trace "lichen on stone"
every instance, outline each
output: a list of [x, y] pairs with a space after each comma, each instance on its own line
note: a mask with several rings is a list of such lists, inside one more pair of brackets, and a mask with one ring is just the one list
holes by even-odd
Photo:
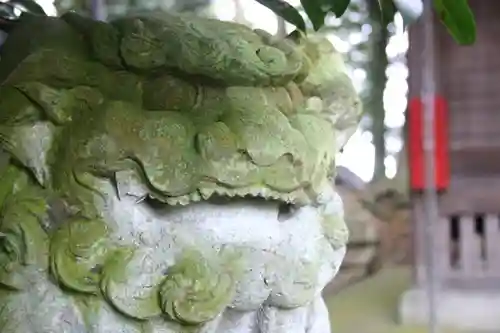
[[[138, 15], [101, 23], [70, 12], [59, 18], [23, 15], [0, 51], [0, 148], [11, 157], [0, 187], [0, 299], [12, 314], [26, 302], [26, 295], [57, 287], [54, 310], [58, 302], [65, 307], [73, 327], [88, 327], [88, 332], [105, 332], [101, 324], [115, 322], [113, 328], [131, 327], [130, 332], [149, 332], [146, 326], [173, 322], [180, 327], [200, 327], [221, 318], [220, 314], [233, 303], [238, 288], [242, 288], [240, 267], [250, 255], [241, 260], [224, 252], [198, 249], [200, 238], [192, 238], [195, 250], [175, 238], [181, 233], [178, 221], [162, 217], [165, 209], [177, 209], [219, 197], [248, 198], [249, 196], [280, 204], [314, 205], [324, 218], [318, 236], [323, 237], [336, 250], [345, 246], [346, 236], [342, 216], [328, 210], [328, 204], [318, 199], [334, 170], [336, 153], [350, 135], [360, 115], [360, 102], [344, 69], [340, 55], [327, 40], [300, 36], [298, 38], [277, 38], [261, 30], [253, 30], [238, 24], [171, 13], [161, 18]], [[244, 247], [265, 252], [269, 261], [264, 272], [278, 281], [268, 282], [263, 276], [258, 285], [265, 285], [256, 299], [274, 307], [304, 307], [316, 297], [320, 266], [325, 262], [315, 250], [309, 259], [285, 258], [281, 261], [265, 238], [257, 244], [229, 244], [233, 250]], [[126, 207], [138, 215], [135, 217], [120, 215], [118, 203], [133, 195], [138, 201]], [[47, 213], [53, 210], [49, 203], [54, 198], [64, 203], [63, 215], [56, 218]], [[148, 219], [139, 220], [147, 214], [130, 206], [149, 199]], [[241, 300], [241, 308], [256, 306], [251, 294]], [[13, 317], [6, 320], [0, 312], [0, 324], [15, 325]], [[141, 230], [150, 234], [142, 240], [136, 235]], [[183, 223], [200, 222], [189, 216]], [[282, 235], [276, 230], [275, 238], [281, 242]], [[287, 277], [282, 273], [294, 266]], [[277, 212], [271, 211], [277, 224]], [[51, 332], [50, 324], [42, 332]]]
[[101, 283], [101, 289], [105, 298], [121, 313], [131, 318], [143, 320], [159, 316], [161, 313], [159, 297], [159, 286], [163, 273], [161, 268], [153, 266], [147, 255], [134, 248], [120, 248], [111, 255], [109, 261], [104, 265]]
[[[346, 125], [346, 119], [358, 119], [359, 102], [334, 49], [326, 41], [304, 41], [278, 40], [268, 35], [234, 24], [185, 16], [169, 15], [164, 20], [148, 17], [125, 18], [111, 23], [95, 22], [69, 12], [61, 18], [31, 18], [23, 24], [31, 24], [31, 20], [59, 21], [59, 34], [81, 34], [81, 47], [89, 50], [85, 53], [42, 45], [32, 50], [10, 72], [2, 84], [7, 99], [27, 97], [30, 102], [19, 113], [34, 105], [41, 113], [32, 110], [31, 122], [48, 121], [56, 125], [45, 170], [50, 179], [41, 179], [56, 190], [66, 191], [72, 177], [59, 169], [111, 174], [131, 165], [126, 160], [135, 162], [140, 170], [142, 180], [155, 198], [173, 204], [188, 203], [195, 193], [227, 193], [226, 189], [233, 189], [234, 195], [245, 196], [260, 188], [260, 194], [295, 203], [304, 203], [311, 200], [305, 192], [332, 167], [336, 132]], [[16, 131], [9, 126], [4, 132], [6, 147], [15, 156], [28, 156], [30, 148], [17, 145]], [[319, 101], [312, 110], [309, 100]], [[34, 166], [32, 171], [40, 173], [41, 166]]]
[[226, 306], [230, 303], [234, 296], [236, 280], [238, 276], [234, 257], [221, 254], [217, 257], [203, 253], [198, 250], [189, 250], [184, 252], [176, 264], [168, 269], [166, 277], [160, 287], [160, 304], [163, 312], [172, 319], [190, 325], [200, 324], [213, 319], [223, 311]]
[[0, 285], [15, 290], [24, 290], [31, 282], [32, 275], [30, 271], [47, 270], [48, 263], [47, 256], [49, 240], [38, 219], [46, 215], [47, 207], [43, 192], [39, 189], [28, 186], [29, 182], [24, 173], [15, 166], [8, 166], [2, 173], [2, 191], [0, 217]]
[[102, 221], [81, 219], [66, 220], [52, 236], [50, 251], [50, 264], [52, 273], [62, 285], [74, 291], [93, 294], [97, 294], [99, 290], [100, 277], [106, 258], [110, 251], [110, 245], [106, 244], [107, 238], [107, 225]]

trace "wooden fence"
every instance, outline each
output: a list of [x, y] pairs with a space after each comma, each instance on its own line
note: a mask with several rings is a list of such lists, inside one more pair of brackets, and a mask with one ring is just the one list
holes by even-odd
[[[470, 214], [443, 216], [434, 224], [434, 235], [436, 263], [440, 285], [444, 288], [485, 289], [500, 289], [500, 214], [487, 214], [477, 213], [470, 215]], [[415, 224], [415, 230], [417, 279], [418, 283], [425, 283], [425, 275], [423, 271], [425, 266], [423, 252], [426, 245], [423, 236], [423, 228]]]

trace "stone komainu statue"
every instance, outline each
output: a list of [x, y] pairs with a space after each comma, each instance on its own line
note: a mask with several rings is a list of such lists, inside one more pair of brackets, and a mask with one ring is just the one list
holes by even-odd
[[297, 35], [283, 39], [233, 23], [181, 15], [135, 16], [103, 24], [70, 12], [59, 18], [26, 14], [15, 24], [2, 48], [0, 64], [0, 146], [9, 158], [1, 171], [0, 208], [0, 332], [5, 333], [105, 333], [244, 332], [329, 333], [328, 313], [321, 297], [322, 288], [335, 276], [344, 255], [347, 232], [343, 219], [342, 204], [332, 185], [335, 153], [355, 127], [359, 116], [359, 102], [341, 60], [329, 42]]

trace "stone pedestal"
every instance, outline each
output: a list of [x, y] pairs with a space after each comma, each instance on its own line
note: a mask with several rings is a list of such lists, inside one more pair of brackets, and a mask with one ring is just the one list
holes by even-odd
[[[499, 313], [500, 305], [500, 292], [493, 292], [447, 289], [449, 290], [441, 290], [437, 298], [439, 303], [437, 317], [440, 324], [445, 327], [455, 328], [464, 330], [485, 331], [493, 331], [498, 332], [500, 325], [500, 317]], [[425, 290], [418, 288], [414, 288], [406, 291], [402, 296], [399, 305], [399, 318], [402, 324], [426, 324], [428, 319], [428, 302]]]

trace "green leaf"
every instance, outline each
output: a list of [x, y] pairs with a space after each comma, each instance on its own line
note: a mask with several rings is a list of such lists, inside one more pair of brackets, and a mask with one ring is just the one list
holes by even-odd
[[474, 16], [468, 4], [468, 0], [434, 0], [434, 8], [441, 20], [455, 40], [460, 44], [465, 45], [473, 44], [476, 39], [476, 26]]
[[284, 0], [255, 0], [259, 3], [273, 11], [277, 15], [281, 17], [285, 20], [294, 25], [300, 30], [304, 32], [306, 31], [306, 26], [304, 20], [298, 11], [298, 10]]
[[351, 0], [326, 0], [326, 2], [330, 7], [330, 11], [334, 13], [337, 18], [341, 17], [346, 11], [350, 4]]
[[324, 21], [327, 14], [323, 9], [319, 0], [300, 0], [301, 4], [306, 14], [311, 22], [315, 31], [319, 30], [324, 24]]
[[397, 11], [397, 9], [395, 5], [392, 0], [378, 0], [379, 5], [381, 13], [381, 22], [383, 26], [385, 26], [390, 23], [394, 20], [394, 17]]
[[327, 11], [324, 10], [323, 5], [321, 0], [300, 0], [301, 4], [304, 10], [307, 15], [313, 26], [314, 30], [318, 30], [324, 25], [324, 21], [327, 15]]

